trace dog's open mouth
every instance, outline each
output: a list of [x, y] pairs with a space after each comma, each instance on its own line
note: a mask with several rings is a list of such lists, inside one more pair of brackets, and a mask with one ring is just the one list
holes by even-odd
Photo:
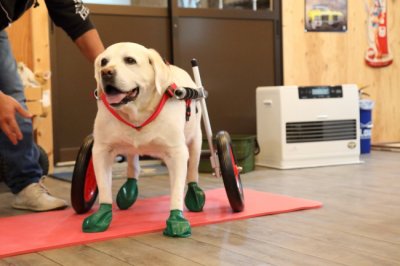
[[105, 90], [107, 100], [111, 106], [116, 107], [123, 105], [135, 100], [139, 94], [139, 87], [137, 87], [127, 92], [124, 92], [118, 89], [118, 88], [111, 85], [106, 85]]

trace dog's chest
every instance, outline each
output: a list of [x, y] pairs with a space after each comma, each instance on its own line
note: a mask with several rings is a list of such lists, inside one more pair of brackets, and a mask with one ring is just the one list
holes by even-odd
[[184, 130], [186, 122], [184, 120], [184, 104], [180, 105], [173, 105], [167, 104], [163, 110], [155, 120], [140, 129], [136, 129], [126, 125], [114, 117], [105, 109], [100, 107], [96, 120], [94, 129], [96, 137], [101, 139], [117, 154], [140, 154], [153, 155], [159, 157], [166, 153], [174, 147], [185, 145], [186, 139]]
[[159, 130], [156, 128], [152, 130], [138, 130], [125, 127], [121, 127], [115, 132], [119, 133], [113, 133], [113, 136], [109, 136], [110, 145], [116, 153], [129, 154], [144, 154], [148, 155], [161, 156], [168, 148], [172, 141], [168, 141], [167, 137], [161, 134]]

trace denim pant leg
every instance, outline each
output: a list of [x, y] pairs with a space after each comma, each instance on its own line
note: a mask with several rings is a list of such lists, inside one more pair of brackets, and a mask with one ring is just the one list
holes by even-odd
[[[13, 145], [4, 133], [0, 129], [0, 155], [6, 163], [5, 182], [13, 193], [18, 193], [29, 184], [38, 182], [43, 173], [39, 163], [39, 157], [40, 153], [37, 147], [34, 143], [32, 121], [17, 115], [17, 121], [24, 138], [17, 145]], [[22, 82], [18, 74], [16, 63], [11, 50], [7, 34], [5, 31], [0, 31], [0, 91], [14, 98], [26, 109], [24, 92]]]

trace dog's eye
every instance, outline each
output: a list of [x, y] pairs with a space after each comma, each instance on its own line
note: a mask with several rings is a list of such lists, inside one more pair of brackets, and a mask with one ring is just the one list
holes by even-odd
[[101, 66], [103, 66], [107, 65], [108, 61], [108, 59], [104, 58], [102, 59], [101, 60]]
[[136, 60], [134, 58], [130, 57], [125, 57], [124, 59], [125, 63], [130, 64], [136, 64]]

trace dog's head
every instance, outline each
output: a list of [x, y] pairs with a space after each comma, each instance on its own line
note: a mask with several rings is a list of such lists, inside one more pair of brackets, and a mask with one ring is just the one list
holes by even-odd
[[159, 54], [154, 50], [135, 43], [118, 43], [108, 47], [105, 51], [98, 56], [95, 61], [95, 76], [97, 83], [97, 90], [101, 93], [105, 93], [107, 99], [111, 106], [115, 108], [119, 107], [131, 102], [135, 103], [142, 98], [142, 102], [146, 102], [157, 94], [162, 95], [167, 87], [170, 85], [170, 71], [168, 65], [166, 65]]

